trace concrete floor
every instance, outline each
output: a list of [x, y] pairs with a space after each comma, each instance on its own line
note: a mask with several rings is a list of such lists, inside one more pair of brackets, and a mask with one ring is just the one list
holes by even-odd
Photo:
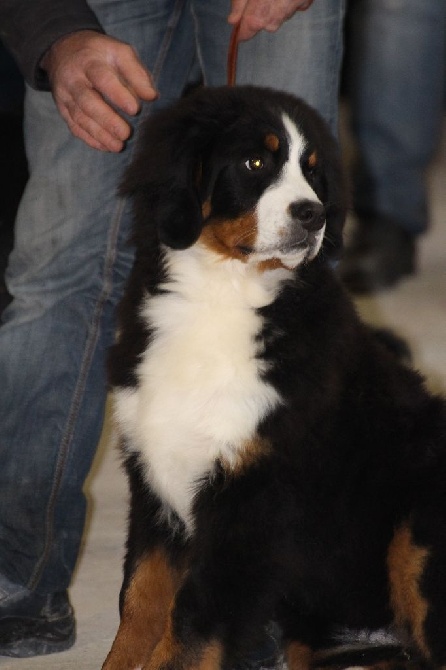
[[[106, 425], [94, 468], [87, 485], [88, 494], [91, 501], [91, 513], [82, 553], [71, 591], [72, 601], [76, 612], [78, 630], [77, 643], [70, 651], [52, 656], [24, 660], [0, 658], [0, 670], [99, 670], [109, 649], [118, 625], [117, 607], [125, 533], [126, 505], [126, 484], [110, 434], [109, 425]], [[358, 300], [358, 307], [364, 318], [378, 325], [389, 325], [406, 338], [412, 347], [416, 367], [424, 373], [431, 388], [446, 393], [446, 131], [442, 146], [431, 172], [429, 181], [432, 195], [432, 229], [419, 245], [419, 273], [396, 288], [371, 298]]]

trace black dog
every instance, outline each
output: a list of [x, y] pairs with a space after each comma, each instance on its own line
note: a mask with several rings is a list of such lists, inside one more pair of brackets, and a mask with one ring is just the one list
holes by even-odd
[[373, 629], [391, 627], [435, 667], [446, 666], [446, 405], [424, 389], [422, 378], [401, 363], [358, 318], [352, 304], [331, 270], [330, 258], [339, 251], [346, 204], [337, 147], [319, 116], [299, 99], [277, 92], [249, 87], [198, 91], [148, 122], [140, 139], [139, 151], [124, 180], [122, 192], [134, 199], [136, 260], [122, 309], [119, 334], [109, 360], [117, 418], [131, 491], [130, 524], [121, 601], [121, 626], [104, 668], [108, 670], [213, 670], [230, 667], [254, 647], [267, 621], [274, 620], [282, 629], [284, 650], [290, 670], [306, 670], [313, 652], [332, 628]]

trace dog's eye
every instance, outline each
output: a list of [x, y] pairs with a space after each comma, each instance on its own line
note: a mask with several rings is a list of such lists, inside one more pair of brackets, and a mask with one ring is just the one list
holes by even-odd
[[318, 171], [316, 167], [307, 167], [306, 172], [307, 176], [311, 178], [314, 178], [316, 175]]
[[247, 169], [251, 171], [257, 171], [262, 169], [264, 165], [263, 159], [259, 157], [255, 157], [247, 160], [244, 164]]

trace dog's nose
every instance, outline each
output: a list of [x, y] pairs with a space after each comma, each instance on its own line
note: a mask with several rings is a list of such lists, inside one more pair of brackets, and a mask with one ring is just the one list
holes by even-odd
[[325, 222], [325, 211], [323, 205], [320, 203], [309, 200], [302, 200], [291, 203], [289, 206], [289, 211], [293, 219], [302, 225], [302, 227], [308, 231], [316, 231], [322, 228]]

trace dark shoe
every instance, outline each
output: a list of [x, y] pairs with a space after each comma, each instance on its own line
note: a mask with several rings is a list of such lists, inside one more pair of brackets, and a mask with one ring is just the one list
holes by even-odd
[[62, 592], [43, 596], [33, 593], [15, 600], [10, 598], [7, 604], [0, 605], [0, 656], [19, 657], [29, 657], [49, 654], [63, 651], [69, 649], [75, 642], [75, 623], [74, 614], [66, 592]]
[[360, 221], [353, 235], [352, 242], [348, 244], [339, 266], [339, 274], [343, 282], [350, 291], [357, 294], [364, 294], [369, 293], [393, 286], [402, 278], [415, 272], [415, 258], [416, 254], [415, 237], [388, 219], [382, 218], [371, 218]]

